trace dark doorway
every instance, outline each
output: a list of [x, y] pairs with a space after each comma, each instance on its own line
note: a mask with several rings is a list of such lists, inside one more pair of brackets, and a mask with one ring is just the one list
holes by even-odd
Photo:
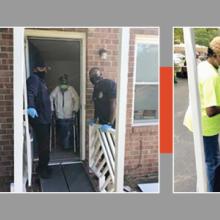
[[[58, 85], [60, 76], [67, 73], [68, 77], [69, 85], [73, 87], [76, 91], [80, 97], [80, 40], [75, 40], [39, 38], [28, 38], [28, 44], [31, 44], [38, 49], [46, 65], [50, 68], [46, 76], [46, 83], [50, 94]], [[73, 161], [80, 160], [80, 110], [77, 114], [76, 123], [74, 134], [74, 139], [76, 144], [75, 148], [63, 149], [59, 144], [58, 136], [59, 137], [56, 123], [54, 122], [51, 127], [51, 142], [50, 163], [70, 162]], [[37, 157], [37, 151], [35, 146], [34, 153], [35, 151], [35, 157]], [[29, 49], [29, 57], [31, 56], [31, 52]], [[30, 74], [32, 74], [31, 65], [30, 68]]]

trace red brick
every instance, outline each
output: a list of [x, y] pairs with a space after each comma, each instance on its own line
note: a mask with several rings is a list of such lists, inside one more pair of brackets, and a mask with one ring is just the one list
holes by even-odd
[[[126, 149], [125, 168], [125, 173], [136, 178], [137, 177], [156, 174], [158, 171], [158, 130], [158, 126], [133, 128], [131, 124], [133, 101], [133, 75], [135, 34], [157, 34], [159, 30], [153, 29], [143, 29], [145, 30], [131, 28], [131, 35], [129, 53], [129, 81], [127, 111]], [[4, 29], [0, 34], [0, 49], [0, 61], [1, 65], [0, 70], [0, 117], [3, 116], [3, 122], [0, 122], [0, 146], [4, 147], [0, 149], [0, 155], [4, 155], [7, 160], [12, 162], [13, 146], [13, 122], [12, 118], [13, 114], [13, 107], [12, 98], [13, 92], [12, 88], [13, 78], [13, 60], [12, 33], [12, 29]], [[87, 72], [93, 67], [96, 66], [101, 67], [105, 78], [116, 79], [117, 77], [118, 65], [118, 60], [119, 29], [115, 28], [88, 28], [90, 29], [83, 28], [57, 29], [55, 30], [71, 31], [69, 30], [87, 33], [86, 37], [87, 51], [86, 50], [87, 64], [86, 68]], [[92, 117], [94, 112], [92, 100], [92, 94], [93, 88], [87, 75], [87, 84], [86, 104], [87, 110], [86, 115], [88, 119]], [[0, 166], [3, 170], [0, 169], [0, 175], [13, 175], [13, 163], [11, 162], [4, 164], [0, 162]], [[108, 50], [108, 58], [106, 61], [102, 61], [98, 55], [98, 51], [100, 48], [104, 48]]]
[[13, 108], [12, 107], [13, 104], [12, 99], [13, 101], [12, 92], [13, 94], [12, 87], [12, 78], [11, 78], [13, 74], [10, 70], [11, 66], [7, 64], [12, 64], [12, 29], [3, 29], [0, 35], [0, 40], [1, 44], [0, 57], [1, 62], [0, 69], [0, 92], [1, 96], [0, 101], [0, 131], [1, 129], [0, 136], [0, 159], [1, 157], [0, 166], [0, 178], [4, 176], [9, 176], [13, 174], [13, 144], [12, 146], [13, 138], [13, 133], [12, 126], [13, 128], [12, 119], [13, 114], [12, 112]]

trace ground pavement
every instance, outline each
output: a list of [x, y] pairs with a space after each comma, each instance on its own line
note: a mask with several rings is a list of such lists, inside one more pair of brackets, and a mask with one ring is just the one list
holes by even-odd
[[183, 125], [183, 121], [184, 117], [188, 104], [188, 84], [187, 79], [181, 79], [177, 78], [178, 83], [174, 85], [174, 191], [179, 192], [195, 192], [196, 188], [196, 183], [195, 162], [194, 153], [193, 138], [192, 133], [187, 130]]

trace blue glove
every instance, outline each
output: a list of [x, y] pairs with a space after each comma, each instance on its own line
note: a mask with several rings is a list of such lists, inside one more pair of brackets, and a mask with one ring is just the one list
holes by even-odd
[[106, 132], [112, 129], [112, 126], [107, 124], [102, 124], [104, 125], [101, 125], [100, 129], [102, 132]]
[[93, 119], [89, 119], [87, 123], [89, 124], [87, 125], [91, 125], [91, 126], [95, 124], [95, 120]]
[[35, 108], [28, 108], [27, 111], [28, 111], [28, 115], [33, 118], [38, 117], [38, 114]]

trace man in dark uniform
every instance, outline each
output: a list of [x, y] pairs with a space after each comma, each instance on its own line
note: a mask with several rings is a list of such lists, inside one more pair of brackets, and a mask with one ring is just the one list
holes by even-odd
[[116, 98], [116, 83], [112, 80], [103, 78], [100, 69], [96, 67], [94, 67], [89, 71], [89, 75], [91, 83], [94, 85], [93, 98], [95, 110], [94, 118], [93, 123], [97, 123], [102, 125], [101, 128], [102, 131], [107, 131], [108, 129], [115, 128], [115, 118]]
[[47, 71], [47, 68], [39, 54], [34, 60], [33, 68], [32, 69], [33, 71], [31, 75], [27, 80], [27, 88], [28, 106], [28, 110], [29, 120], [34, 132], [38, 148], [39, 160], [38, 170], [39, 174], [42, 178], [49, 178], [51, 172], [48, 167], [49, 159], [49, 146], [50, 134], [51, 112], [51, 108], [50, 99], [47, 87], [45, 81], [45, 75]]

